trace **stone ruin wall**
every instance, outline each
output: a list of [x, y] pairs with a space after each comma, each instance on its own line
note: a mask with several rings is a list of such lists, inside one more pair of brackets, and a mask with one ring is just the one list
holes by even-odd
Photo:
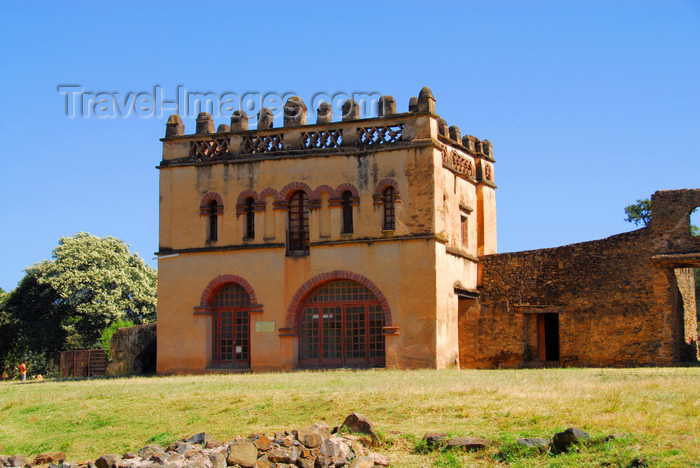
[[694, 284], [691, 268], [675, 270], [650, 262], [655, 248], [649, 227], [604, 239], [549, 249], [491, 255], [483, 258], [483, 284], [480, 299], [464, 306], [460, 311], [460, 361], [463, 368], [521, 367], [538, 361], [536, 313], [559, 313], [560, 363], [564, 366], [606, 366], [669, 365], [683, 358], [697, 356], [697, 326], [691, 293], [694, 299]]
[[106, 375], [138, 375], [156, 372], [156, 323], [142, 325], [118, 329], [114, 334], [110, 342], [111, 359], [107, 366]]

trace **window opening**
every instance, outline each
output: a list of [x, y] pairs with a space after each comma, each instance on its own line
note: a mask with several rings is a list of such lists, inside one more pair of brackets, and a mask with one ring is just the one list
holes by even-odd
[[301, 256], [309, 254], [309, 214], [308, 203], [306, 193], [300, 190], [293, 193], [290, 199], [289, 208], [287, 240], [287, 255], [292, 256]]
[[353, 217], [352, 194], [350, 191], [344, 191], [342, 195], [343, 219], [342, 234], [353, 234]]
[[246, 239], [255, 239], [255, 223], [254, 202], [253, 197], [248, 197], [245, 202], [246, 206]]
[[395, 209], [394, 202], [395, 204], [394, 188], [390, 186], [385, 189], [383, 193], [383, 205], [384, 209], [383, 226], [383, 230], [395, 230]]
[[218, 208], [216, 200], [211, 200], [208, 204], [208, 241], [218, 241]]

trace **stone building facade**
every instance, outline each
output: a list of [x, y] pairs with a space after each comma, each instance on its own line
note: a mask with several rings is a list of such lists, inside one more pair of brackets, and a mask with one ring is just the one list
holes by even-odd
[[491, 142], [464, 135], [437, 115], [431, 90], [425, 88], [409, 103], [408, 112], [398, 113], [392, 96], [381, 97], [376, 118], [360, 118], [358, 104], [349, 99], [336, 120], [327, 104], [320, 105], [315, 124], [307, 124], [307, 106], [296, 96], [285, 103], [283, 128], [273, 128], [272, 111], [261, 109], [255, 130], [248, 130], [248, 116], [239, 111], [217, 129], [208, 113], [199, 114], [195, 134], [187, 134], [177, 114], [168, 120], [160, 169], [160, 219], [157, 360], [158, 373], [213, 372], [235, 369], [268, 370], [345, 367], [442, 368], [453, 366], [480, 368], [556, 365], [597, 366], [664, 365], [697, 358], [697, 327], [692, 266], [700, 266], [700, 242], [689, 234], [689, 212], [700, 204], [700, 190], [657, 192], [653, 198], [653, 222], [647, 228], [597, 241], [537, 251], [497, 254], [494, 162]]
[[392, 96], [380, 98], [377, 118], [361, 119], [357, 103], [346, 101], [340, 119], [333, 119], [329, 105], [320, 105], [316, 124], [307, 124], [307, 106], [298, 98], [290, 98], [284, 106], [284, 127], [273, 129], [272, 112], [263, 108], [258, 115], [257, 130], [248, 130], [248, 117], [239, 111], [216, 129], [209, 114], [199, 114], [195, 134], [186, 135], [180, 118], [174, 114], [168, 121], [160, 169], [160, 229], [158, 311], [158, 373], [217, 371], [221, 369], [278, 370], [300, 368], [355, 367], [442, 368], [459, 365], [458, 297], [477, 297], [478, 258], [496, 251], [496, 221], [494, 163], [490, 142], [462, 135], [456, 126], [450, 127], [436, 115], [433, 95], [426, 87], [410, 103], [408, 112], [398, 113]]

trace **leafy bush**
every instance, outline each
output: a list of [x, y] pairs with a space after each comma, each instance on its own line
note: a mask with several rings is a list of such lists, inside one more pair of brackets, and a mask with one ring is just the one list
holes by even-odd
[[110, 344], [113, 335], [118, 329], [123, 328], [135, 326], [135, 325], [132, 321], [119, 319], [117, 321], [105, 328], [100, 337], [99, 340], [101, 347], [105, 352], [108, 359], [111, 359]]

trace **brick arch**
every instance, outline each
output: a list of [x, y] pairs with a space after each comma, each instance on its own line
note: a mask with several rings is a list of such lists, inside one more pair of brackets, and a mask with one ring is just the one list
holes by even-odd
[[314, 194], [316, 198], [320, 198], [320, 195], [325, 192], [329, 193], [329, 194], [332, 199], [335, 195], [335, 190], [333, 187], [324, 184], [319, 186], [314, 190]]
[[230, 274], [225, 274], [212, 279], [205, 288], [200, 298], [200, 303], [198, 307], [195, 307], [195, 314], [211, 313], [216, 296], [219, 290], [226, 285], [232, 283], [239, 284], [246, 291], [249, 296], [251, 304], [251, 312], [262, 312], [262, 305], [258, 303], [256, 294], [254, 290], [247, 280], [239, 276]]
[[260, 198], [258, 194], [255, 190], [251, 189], [247, 189], [247, 190], [242, 191], [239, 195], [237, 199], [237, 206], [244, 205], [245, 205], [246, 200], [251, 197], [253, 198], [254, 203], [258, 203], [260, 200]]
[[386, 178], [379, 181], [375, 187], [374, 196], [382, 196], [385, 189], [390, 186], [394, 188], [394, 192], [397, 202], [401, 198], [398, 184], [396, 180], [388, 178]]
[[208, 214], [209, 204], [212, 200], [216, 201], [217, 207], [217, 214], [223, 214], [223, 210], [224, 206], [222, 197], [218, 193], [214, 192], [206, 192], [202, 197], [200, 204], [200, 214]]
[[368, 288], [375, 296], [381, 305], [385, 318], [385, 327], [390, 327], [392, 324], [392, 317], [390, 308], [387, 300], [379, 288], [370, 280], [364, 276], [350, 271], [342, 270], [335, 270], [317, 275], [305, 282], [297, 291], [293, 297], [287, 311], [285, 326], [288, 329], [296, 329], [299, 319], [300, 307], [307, 298], [321, 286], [332, 281], [345, 279], [357, 282]]
[[341, 183], [336, 189], [336, 196], [338, 197], [342, 197], [342, 193], [345, 191], [349, 191], [351, 192], [353, 197], [359, 198], [359, 193], [357, 189], [353, 184], [347, 183]]
[[310, 201], [316, 200], [316, 195], [312, 189], [306, 184], [302, 182], [291, 182], [281, 189], [278, 196], [278, 201], [288, 201], [291, 196], [295, 191], [300, 190], [304, 191]]
[[359, 206], [359, 193], [357, 189], [353, 184], [347, 183], [342, 183], [336, 188], [336, 192], [335, 198], [342, 202], [342, 194], [346, 191], [350, 191], [352, 195], [352, 206]]
[[277, 200], [279, 196], [278, 192], [273, 188], [271, 187], [266, 187], [259, 195], [259, 199], [261, 203], [265, 202], [266, 197], [270, 196], [274, 197], [275, 200]]
[[237, 214], [242, 214], [246, 212], [246, 200], [249, 198], [253, 198], [254, 205], [260, 205], [260, 198], [258, 194], [254, 189], [248, 189], [241, 192], [237, 198], [236, 209]]
[[375, 191], [373, 195], [374, 205], [383, 205], [383, 194], [384, 190], [388, 187], [394, 187], [394, 199], [395, 203], [401, 203], [402, 201], [400, 192], [398, 187], [398, 183], [393, 179], [386, 178], [378, 182], [375, 188]]

